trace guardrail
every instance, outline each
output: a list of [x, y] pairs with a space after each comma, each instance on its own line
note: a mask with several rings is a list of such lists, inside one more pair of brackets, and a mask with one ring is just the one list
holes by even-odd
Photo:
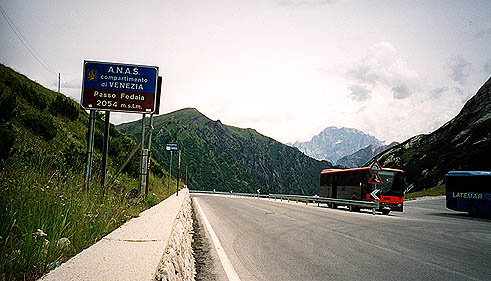
[[372, 209], [372, 214], [376, 215], [376, 210], [380, 209], [380, 203], [375, 201], [366, 201], [352, 200], [342, 199], [328, 198], [316, 196], [293, 195], [281, 194], [270, 194], [246, 193], [222, 192], [215, 191], [211, 191], [189, 190], [190, 193], [215, 194], [220, 195], [226, 195], [233, 196], [244, 197], [276, 199], [292, 201], [300, 202], [305, 202], [307, 205], [311, 202], [320, 206], [321, 203], [326, 203], [329, 207], [334, 208], [338, 206], [347, 206], [351, 212], [358, 208]]

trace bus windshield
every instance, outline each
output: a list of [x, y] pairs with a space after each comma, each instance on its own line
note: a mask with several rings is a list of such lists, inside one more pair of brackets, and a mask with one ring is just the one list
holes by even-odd
[[403, 196], [404, 192], [405, 183], [403, 174], [401, 172], [389, 171], [379, 171], [378, 173], [383, 183], [382, 184], [378, 184], [374, 187], [381, 190], [381, 194], [385, 195], [398, 196]]

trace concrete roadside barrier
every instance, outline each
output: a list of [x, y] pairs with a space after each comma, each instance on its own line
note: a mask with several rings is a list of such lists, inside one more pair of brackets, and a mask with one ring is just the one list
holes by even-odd
[[[175, 194], [153, 207], [141, 213], [139, 217], [129, 221], [103, 238], [95, 244], [81, 252], [54, 270], [44, 276], [39, 280], [167, 280], [194, 280], [195, 271], [191, 245], [192, 237], [186, 237], [192, 234], [192, 229], [189, 229], [188, 224], [192, 226], [192, 221], [189, 192], [186, 188], [179, 192], [179, 197]], [[162, 271], [163, 265], [167, 265], [171, 268], [166, 268]]]

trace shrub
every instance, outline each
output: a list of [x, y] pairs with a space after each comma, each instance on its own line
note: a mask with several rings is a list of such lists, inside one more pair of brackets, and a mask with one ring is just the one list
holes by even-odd
[[63, 152], [64, 162], [70, 167], [75, 168], [79, 168], [79, 169], [84, 167], [84, 165], [86, 153], [83, 147], [72, 142], [69, 146], [65, 148]]
[[50, 111], [55, 115], [69, 118], [71, 120], [77, 120], [79, 115], [79, 107], [77, 103], [68, 97], [65, 96], [61, 94], [59, 94], [51, 104], [50, 107]]
[[46, 108], [48, 104], [48, 100], [46, 96], [42, 94], [41, 94], [37, 91], [32, 86], [28, 87], [30, 88], [24, 87], [23, 91], [24, 91], [23, 95], [30, 104], [39, 109], [42, 111]]
[[19, 119], [24, 126], [31, 129], [31, 131], [40, 135], [49, 140], [53, 139], [57, 133], [57, 129], [55, 123], [53, 119], [50, 115], [40, 112], [29, 107], [24, 107], [18, 114]]
[[16, 100], [16, 96], [11, 93], [9, 89], [5, 88], [4, 90], [2, 87], [0, 94], [0, 120], [3, 120], [8, 121], [11, 119], [12, 113], [15, 108], [17, 104]]
[[6, 122], [0, 122], [0, 135], [2, 136], [0, 139], [0, 159], [4, 159], [8, 158], [10, 152], [13, 146], [16, 136], [16, 134], [11, 124]]
[[163, 169], [161, 165], [152, 158], [150, 160], [151, 162], [150, 167], [150, 171], [154, 173], [155, 175], [159, 177], [163, 177], [164, 175]]

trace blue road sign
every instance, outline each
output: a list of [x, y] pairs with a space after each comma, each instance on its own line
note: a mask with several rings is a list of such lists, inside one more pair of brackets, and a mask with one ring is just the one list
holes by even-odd
[[166, 150], [169, 151], [177, 151], [178, 149], [178, 144], [174, 143], [170, 143], [166, 144]]
[[153, 113], [156, 108], [156, 97], [158, 81], [158, 67], [154, 66], [148, 66], [92, 61], [84, 61], [84, 74], [83, 78], [81, 104], [84, 108], [89, 109], [143, 113]]

